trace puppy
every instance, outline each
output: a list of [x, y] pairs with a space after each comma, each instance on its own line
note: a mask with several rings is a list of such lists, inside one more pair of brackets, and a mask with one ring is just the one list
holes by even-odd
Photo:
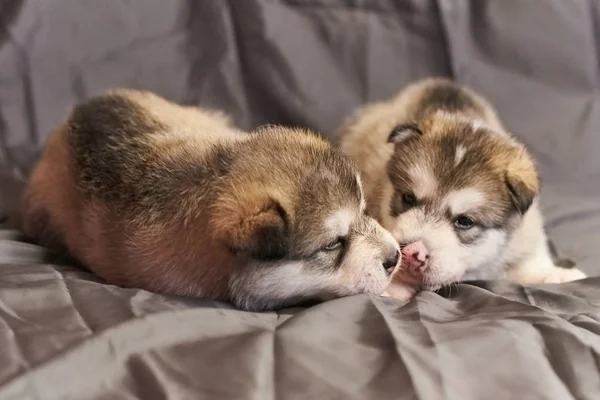
[[394, 275], [395, 282], [432, 289], [460, 280], [506, 278], [525, 284], [566, 282], [586, 277], [580, 270], [556, 267], [550, 257], [538, 203], [540, 184], [533, 160], [524, 147], [505, 131], [491, 105], [472, 90], [445, 79], [431, 78], [410, 85], [393, 99], [364, 107], [345, 123], [338, 133], [342, 149], [354, 159], [362, 173], [369, 211], [400, 242], [404, 258], [401, 267]]
[[42, 158], [29, 179], [22, 201], [23, 231], [42, 245], [67, 251], [84, 265], [111, 284], [185, 296], [197, 296], [231, 302], [241, 309], [258, 311], [284, 307], [307, 301], [322, 300], [365, 292], [379, 295], [389, 281], [389, 272], [400, 260], [399, 248], [393, 237], [373, 219], [365, 215], [366, 202], [357, 169], [351, 159], [315, 134], [301, 130], [270, 126], [253, 133], [244, 133], [234, 128], [222, 114], [193, 107], [181, 107], [151, 93], [120, 89], [101, 94], [74, 108], [66, 121], [53, 132], [48, 141]]

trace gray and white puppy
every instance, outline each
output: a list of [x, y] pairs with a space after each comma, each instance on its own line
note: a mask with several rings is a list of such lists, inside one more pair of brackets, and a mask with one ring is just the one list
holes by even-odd
[[392, 233], [403, 249], [402, 268], [394, 276], [410, 285], [436, 290], [442, 285], [466, 279], [506, 278], [522, 283], [555, 283], [584, 278], [585, 274], [574, 268], [569, 269], [555, 266], [550, 256], [538, 203], [540, 184], [533, 160], [524, 147], [505, 131], [491, 105], [472, 90], [446, 79], [429, 78], [410, 85], [392, 99], [365, 106], [346, 122], [339, 132], [341, 148], [356, 161], [361, 172], [368, 201], [368, 212]]

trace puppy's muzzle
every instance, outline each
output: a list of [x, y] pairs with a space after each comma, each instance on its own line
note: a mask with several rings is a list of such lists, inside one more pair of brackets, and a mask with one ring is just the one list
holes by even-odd
[[403, 258], [402, 267], [408, 272], [414, 275], [421, 275], [429, 268], [430, 256], [427, 246], [421, 241], [417, 241], [402, 247], [402, 252]]
[[398, 263], [400, 258], [401, 254], [399, 250], [395, 249], [393, 255], [385, 261], [383, 262], [383, 266], [386, 271], [386, 273], [391, 274]]

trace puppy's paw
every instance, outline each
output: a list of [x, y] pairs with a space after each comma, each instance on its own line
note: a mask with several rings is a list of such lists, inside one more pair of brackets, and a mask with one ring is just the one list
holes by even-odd
[[413, 287], [405, 284], [399, 283], [391, 283], [381, 295], [381, 296], [386, 297], [391, 297], [406, 302], [410, 301], [415, 295], [417, 290]]
[[415, 295], [419, 288], [418, 282], [410, 280], [408, 276], [406, 276], [401, 268], [396, 267], [392, 273], [387, 287], [381, 295], [385, 297], [391, 297], [407, 302], [411, 300]]
[[576, 268], [568, 268], [554, 267], [545, 274], [545, 276], [541, 277], [541, 283], [562, 283], [577, 280], [583, 279], [587, 277], [585, 273], [580, 270]]

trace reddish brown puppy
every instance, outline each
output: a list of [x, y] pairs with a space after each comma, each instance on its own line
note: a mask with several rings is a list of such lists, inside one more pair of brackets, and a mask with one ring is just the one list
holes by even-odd
[[391, 268], [400, 260], [399, 248], [392, 236], [373, 219], [365, 215], [365, 201], [360, 179], [353, 162], [339, 150], [314, 134], [302, 130], [271, 126], [252, 133], [244, 133], [234, 128], [222, 114], [193, 107], [181, 107], [151, 93], [128, 90], [116, 90], [97, 96], [74, 108], [66, 122], [52, 133], [40, 163], [32, 173], [23, 198], [23, 228], [26, 234], [45, 245], [66, 250], [109, 283], [161, 292], [231, 301], [240, 308], [251, 310], [274, 309], [307, 300], [319, 300], [360, 293], [381, 293], [388, 281]]

